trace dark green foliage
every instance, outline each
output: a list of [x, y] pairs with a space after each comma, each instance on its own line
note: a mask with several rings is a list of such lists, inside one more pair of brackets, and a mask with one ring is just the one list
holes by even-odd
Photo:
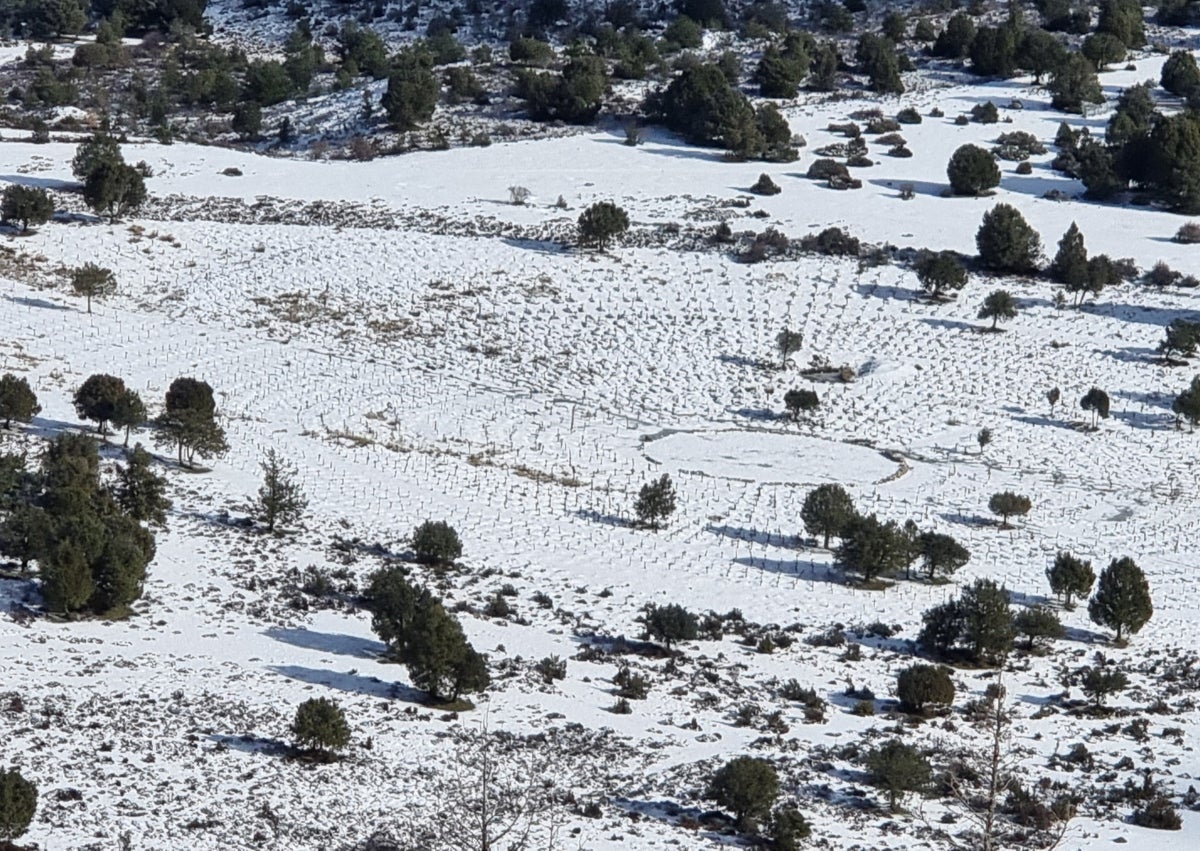
[[634, 509], [640, 525], [652, 529], [658, 529], [676, 509], [676, 494], [674, 486], [668, 474], [664, 473], [661, 477], [646, 484], [640, 490]]
[[260, 466], [263, 472], [263, 482], [259, 489], [255, 506], [259, 519], [266, 524], [268, 532], [274, 532], [281, 527], [292, 525], [298, 521], [307, 507], [307, 501], [296, 481], [296, 468], [285, 461], [271, 447]]
[[49, 221], [54, 212], [54, 205], [46, 190], [13, 183], [6, 187], [0, 197], [0, 217], [7, 222], [20, 223], [22, 232], [28, 232], [31, 225], [38, 226]]
[[1007, 527], [1009, 516], [1023, 516], [1031, 510], [1032, 504], [1028, 497], [1010, 491], [995, 493], [989, 500], [988, 507], [991, 512], [1002, 517], [1002, 528]]
[[1180, 830], [1182, 826], [1182, 821], [1178, 811], [1171, 799], [1163, 795], [1158, 795], [1142, 807], [1134, 810], [1131, 819], [1132, 823], [1140, 827], [1159, 830]]
[[107, 162], [123, 162], [119, 144], [112, 136], [105, 132], [98, 132], [80, 144], [77, 148], [72, 161], [72, 173], [78, 180], [83, 181], [101, 164]]
[[1093, 387], [1081, 398], [1080, 405], [1083, 410], [1093, 412], [1093, 419], [1092, 426], [1095, 427], [1097, 416], [1104, 419], [1109, 418], [1110, 406], [1110, 400], [1106, 392], [1097, 387]]
[[1051, 609], [1045, 606], [1035, 606], [1021, 610], [1014, 618], [1014, 627], [1017, 633], [1026, 637], [1027, 641], [1027, 648], [1032, 651], [1038, 643], [1047, 640], [1060, 639], [1065, 635], [1065, 631], [1056, 613]]
[[806, 54], [801, 53], [790, 56], [784, 55], [778, 48], [770, 47], [764, 54], [755, 72], [755, 81], [759, 84], [761, 97], [790, 99], [796, 97], [798, 89], [808, 72], [810, 60]]
[[549, 65], [554, 59], [554, 51], [552, 46], [546, 42], [532, 38], [520, 37], [511, 42], [509, 46], [509, 59], [515, 63], [543, 67]]
[[781, 191], [780, 187], [772, 180], [768, 174], [762, 173], [754, 185], [750, 187], [750, 192], [760, 195], [767, 196], [778, 195]]
[[983, 27], [978, 30], [971, 44], [970, 52], [972, 72], [981, 76], [1008, 78], [1015, 75], [1017, 64], [1017, 35], [1011, 27], [1007, 26]]
[[244, 100], [262, 107], [268, 107], [289, 100], [295, 93], [295, 86], [291, 77], [281, 62], [273, 60], [256, 60], [249, 63], [246, 69], [242, 95]]
[[1018, 210], [1007, 204], [998, 204], [984, 214], [981, 225], [976, 234], [976, 243], [982, 264], [993, 271], [1016, 274], [1027, 274], [1036, 271], [1041, 250], [1041, 240], [1036, 231], [1030, 227]]
[[931, 581], [939, 574], [950, 575], [965, 565], [971, 559], [969, 550], [950, 536], [942, 533], [926, 532], [918, 536], [917, 543], [927, 576]]
[[938, 37], [938, 33], [931, 22], [926, 18], [923, 17], [918, 19], [913, 31], [912, 40], [915, 42], [927, 44], [935, 41]]
[[850, 496], [842, 486], [837, 484], [827, 483], [818, 486], [808, 493], [801, 509], [801, 518], [808, 533], [823, 538], [823, 546], [828, 550], [831, 537], [844, 535], [858, 515]]
[[895, 44], [885, 37], [867, 33], [860, 38], [856, 52], [856, 58], [863, 71], [868, 75], [870, 88], [877, 93], [892, 94], [903, 94], [904, 86], [900, 76], [900, 67]]
[[123, 23], [125, 31], [121, 34], [140, 35], [150, 30], [157, 30], [164, 33], [202, 30], [205, 26], [204, 15], [208, 0], [157, 0], [150, 2], [143, 0], [91, 0], [93, 11], [98, 15], [119, 18]]
[[894, 573], [907, 566], [912, 544], [904, 530], [893, 521], [882, 522], [874, 514], [856, 517], [842, 533], [842, 541], [835, 551], [835, 564], [845, 572], [858, 574], [864, 583], [870, 583], [882, 576]]
[[342, 25], [338, 35], [337, 44], [338, 55], [344, 66], [377, 79], [382, 79], [388, 75], [389, 65], [386, 45], [378, 34], [370, 27], [362, 27], [352, 21], [346, 21]]
[[980, 319], [992, 319], [992, 325], [990, 330], [998, 330], [997, 322], [1013, 318], [1018, 314], [1015, 300], [1007, 290], [995, 290], [987, 295], [977, 314]]
[[123, 512], [134, 520], [158, 526], [165, 525], [167, 512], [173, 503], [166, 495], [166, 479], [154, 473], [151, 467], [152, 456], [138, 443], [127, 456], [126, 464], [118, 469], [116, 486], [113, 491], [113, 497]]
[[322, 697], [308, 699], [299, 705], [290, 729], [297, 747], [307, 750], [322, 753], [344, 749], [350, 742], [351, 733], [343, 710], [332, 700]]
[[722, 807], [732, 812], [741, 831], [749, 833], [757, 830], [757, 826], [770, 812], [779, 793], [779, 782], [775, 769], [767, 761], [747, 756], [741, 756], [730, 760], [713, 775], [709, 784], [706, 797], [715, 801]]
[[262, 128], [262, 114], [260, 105], [252, 101], [245, 101], [236, 107], [231, 118], [231, 129], [244, 139], [252, 139], [258, 137]]
[[1103, 95], [1093, 64], [1080, 53], [1068, 53], [1064, 60], [1053, 72], [1047, 88], [1051, 95], [1052, 106], [1066, 112], [1080, 113], [1086, 103], [1103, 103]]
[[820, 404], [819, 397], [815, 391], [803, 389], [791, 389], [784, 395], [784, 403], [793, 421], [797, 421], [801, 418], [802, 414], [816, 410]]
[[1163, 117], [1154, 123], [1149, 142], [1150, 172], [1149, 177], [1158, 198], [1177, 212], [1192, 214], [1200, 212], [1200, 139], [1200, 114], [1187, 111], [1174, 115]]
[[952, 156], [948, 164], [947, 172], [953, 192], [958, 195], [978, 195], [999, 185], [1001, 176], [999, 168], [992, 152], [971, 143], [958, 148]]
[[1100, 6], [1100, 11], [1096, 32], [1110, 34], [1130, 49], [1142, 48], [1146, 43], [1142, 8], [1140, 0], [1106, 0]]
[[1075, 160], [1074, 173], [1083, 183], [1086, 189], [1086, 197], [1099, 200], [1108, 199], [1128, 188], [1128, 181], [1117, 172], [1117, 161], [1112, 150], [1102, 142], [1090, 138], [1082, 141], [1073, 156]]
[[450, 525], [443, 521], [426, 520], [414, 530], [412, 537], [412, 547], [418, 561], [424, 564], [451, 564], [462, 555], [462, 545], [457, 533]]
[[401, 659], [407, 666], [414, 685], [430, 693], [435, 700], [456, 701], [463, 695], [483, 690], [490, 682], [485, 660], [468, 642], [458, 621], [446, 612], [439, 602], [416, 609], [409, 635], [403, 646]]
[[746, 98], [730, 84], [720, 68], [710, 63], [688, 68], [675, 78], [658, 99], [657, 107], [666, 126], [682, 135], [691, 144], [712, 145], [739, 152], [761, 151], [762, 143], [755, 121], [755, 111]]
[[128, 389], [116, 399], [110, 418], [110, 421], [114, 428], [125, 431], [124, 445], [128, 446], [129, 437], [132, 429], [140, 427], [145, 424], [148, 418], [148, 414], [139, 394], [135, 390]]
[[146, 199], [146, 190], [142, 174], [134, 167], [119, 161], [102, 161], [89, 173], [84, 182], [83, 198], [90, 208], [99, 214], [108, 215], [110, 223], [116, 222], [119, 218], [140, 208]]
[[11, 428], [13, 421], [28, 423], [42, 410], [26, 378], [16, 376], [10, 373], [6, 373], [0, 377], [0, 417], [6, 430]]
[[372, 629], [387, 646], [394, 657], [401, 658], [411, 633], [417, 612], [433, 604], [435, 600], [426, 589], [416, 587], [408, 581], [406, 570], [399, 566], [382, 567], [370, 575], [364, 597], [372, 615]]
[[[78, 539], [83, 526], [77, 523], [68, 528], [72, 535], [71, 539], [60, 539], [40, 549], [38, 554], [43, 597], [48, 611], [58, 613], [70, 613], [83, 608], [91, 598], [95, 588], [86, 552]], [[87, 545], [94, 545], [99, 533], [86, 539]], [[89, 527], [88, 532], [95, 531]]]
[[1033, 74], [1036, 83], [1040, 84], [1043, 76], [1053, 71], [1060, 65], [1067, 55], [1067, 49], [1059, 39], [1045, 30], [1038, 28], [1028, 28], [1019, 37], [1016, 61], [1018, 66]]
[[801, 350], [803, 343], [803, 333], [784, 327], [775, 338], [776, 347], [780, 355], [780, 369], [786, 369], [788, 358], [793, 354]]
[[154, 439], [158, 445], [176, 446], [179, 463], [192, 466], [196, 456], [205, 458], [222, 455], [228, 450], [224, 432], [216, 420], [216, 409], [211, 386], [203, 381], [188, 377], [181, 377], [173, 381], [166, 395], [163, 413], [154, 421], [157, 428]]
[[1072, 222], [1071, 226], [1059, 242], [1056, 256], [1048, 271], [1053, 279], [1065, 285], [1068, 291], [1077, 291], [1083, 288], [1088, 279], [1087, 263], [1088, 259], [1083, 237], [1076, 223]]
[[1105, 703], [1108, 696], [1123, 690], [1129, 685], [1128, 676], [1118, 669], [1108, 670], [1099, 666], [1089, 666], [1083, 670], [1080, 684], [1083, 692], [1091, 698], [1097, 707], [1102, 707]]
[[991, 100], [972, 106], [970, 113], [972, 121], [982, 124], [994, 124], [999, 122], [999, 112], [997, 107]]
[[429, 120], [434, 114], [440, 92], [440, 85], [430, 66], [428, 55], [416, 50], [410, 49], [399, 53], [395, 59], [381, 103], [390, 123], [400, 130], [411, 130]]
[[1007, 591], [990, 580], [980, 579], [962, 590], [959, 599], [929, 609], [922, 615], [923, 627], [918, 638], [919, 645], [928, 653], [945, 658], [961, 655], [977, 664], [998, 665], [1011, 648], [1014, 635], [1013, 620]]
[[38, 794], [36, 786], [33, 782], [26, 779], [17, 768], [6, 769], [0, 768], [0, 837], [9, 842], [24, 835], [33, 819], [37, 808]]
[[881, 30], [884, 36], [893, 42], [898, 44], [904, 41], [906, 37], [907, 27], [907, 22], [905, 17], [902, 13], [895, 11], [891, 11], [885, 14], [881, 26]]
[[837, 89], [837, 78], [840, 62], [836, 47], [828, 42], [818, 46], [812, 53], [812, 63], [810, 67], [809, 87], [817, 91], [829, 92]]
[[1063, 600], [1064, 608], [1072, 609], [1074, 597], [1087, 597], [1095, 581], [1095, 573], [1090, 561], [1083, 560], [1064, 550], [1057, 553], [1054, 563], [1046, 571], [1052, 592]]
[[679, 0], [677, 7], [680, 14], [689, 18], [706, 28], [722, 29], [728, 26], [728, 17], [723, 0]]
[[106, 425], [113, 417], [118, 399], [128, 392], [123, 380], [114, 376], [103, 374], [96, 374], [89, 377], [75, 392], [73, 402], [77, 415], [82, 419], [95, 422], [99, 435], [107, 434]]
[[932, 48], [933, 55], [951, 59], [963, 59], [970, 55], [976, 32], [973, 20], [967, 15], [959, 11], [949, 19], [944, 30], [939, 34]]
[[87, 304], [87, 312], [91, 314], [91, 304], [93, 299], [102, 299], [114, 294], [117, 289], [117, 282], [114, 273], [109, 269], [88, 262], [83, 265], [74, 269], [71, 274], [71, 285], [74, 292], [85, 297]]
[[91, 556], [90, 569], [93, 588], [87, 604], [94, 612], [101, 613], [117, 610], [137, 600], [142, 594], [148, 564], [154, 557], [156, 549], [153, 535], [130, 517], [117, 511], [104, 514], [104, 541], [99, 551]]
[[1109, 566], [1101, 573], [1096, 592], [1089, 602], [1088, 611], [1090, 619], [1096, 624], [1115, 630], [1117, 642], [1121, 642], [1128, 633], [1136, 633], [1148, 622], [1153, 613], [1153, 606], [1146, 577], [1131, 557], [1123, 557], [1111, 561]]
[[925, 252], [918, 256], [916, 264], [916, 272], [923, 290], [933, 298], [941, 298], [951, 291], [961, 290], [968, 280], [967, 270], [954, 252], [950, 251], [939, 252]]
[[1191, 431], [1195, 430], [1196, 423], [1200, 423], [1200, 376], [1195, 376], [1187, 389], [1183, 390], [1173, 401], [1172, 408], [1177, 417], [1185, 419], [1189, 422]]
[[695, 49], [703, 45], [703, 30], [701, 26], [685, 15], [680, 15], [666, 27], [663, 33], [664, 52], [672, 52], [682, 49]]
[[646, 607], [643, 617], [647, 635], [652, 639], [663, 642], [668, 648], [676, 641], [691, 641], [696, 639], [698, 634], [698, 618], [678, 604], [670, 604], [662, 606], [651, 604]]
[[895, 812], [899, 801], [905, 793], [923, 790], [930, 782], [931, 770], [929, 763], [919, 751], [896, 738], [867, 753], [864, 760], [872, 784], [886, 793], [891, 811]]
[[626, 212], [611, 201], [600, 201], [592, 204], [581, 213], [578, 222], [579, 241], [582, 245], [592, 246], [601, 251], [605, 250], [612, 239], [625, 233], [629, 227], [629, 219]]
[[1124, 60], [1126, 53], [1126, 47], [1121, 40], [1110, 34], [1101, 32], [1097, 32], [1083, 41], [1081, 52], [1098, 70], [1103, 70], [1109, 65]]
[[955, 695], [955, 687], [950, 676], [950, 670], [946, 667], [918, 663], [902, 670], [898, 676], [896, 693], [903, 710], [910, 713], [923, 714], [932, 709], [943, 709], [952, 705]]
[[1190, 97], [1200, 89], [1200, 70], [1191, 51], [1187, 50], [1178, 50], [1172, 52], [1163, 66], [1161, 74], [1161, 84], [1164, 89], [1172, 94], [1186, 98]]
[[800, 847], [800, 841], [809, 837], [812, 831], [811, 826], [795, 804], [787, 803], [776, 809], [772, 816], [770, 832], [776, 851], [797, 851]]
[[560, 120], [568, 123], [587, 124], [593, 120], [600, 109], [608, 83], [603, 60], [596, 56], [582, 55], [574, 58], [565, 65], [559, 75], [543, 73], [525, 72], [519, 76], [518, 94], [526, 100], [530, 116], [535, 120]]

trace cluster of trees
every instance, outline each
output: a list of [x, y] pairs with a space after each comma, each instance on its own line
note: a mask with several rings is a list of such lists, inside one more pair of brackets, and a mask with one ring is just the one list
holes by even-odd
[[205, 28], [204, 15], [208, 0], [157, 0], [153, 3], [142, 0], [13, 0], [0, 6], [0, 31], [10, 32], [16, 36], [41, 40], [78, 35], [84, 31], [91, 19], [107, 19], [121, 35], [140, 36], [151, 30], [166, 33], [183, 29], [201, 30]]
[[427, 589], [411, 583], [403, 566], [387, 566], [372, 574], [364, 596], [372, 613], [372, 627], [380, 639], [387, 644], [390, 655], [407, 666], [413, 683], [439, 701], [456, 702], [461, 696], [481, 691], [487, 687], [490, 681], [485, 657], [477, 652], [467, 640], [457, 619], [447, 612], [440, 600]]
[[0, 510], [0, 553], [18, 562], [24, 570], [36, 560], [46, 606], [52, 612], [68, 614], [86, 610], [100, 614], [125, 607], [141, 596], [147, 568], [155, 553], [154, 535], [144, 524], [163, 525], [170, 502], [165, 495], [165, 480], [152, 470], [150, 455], [137, 445], [109, 481], [102, 480], [97, 442], [85, 435], [65, 432], [47, 443], [37, 471], [28, 471], [24, 456], [8, 455], [0, 457]]
[[145, 169], [129, 165], [125, 162], [118, 141], [106, 132], [100, 131], [79, 145], [72, 163], [73, 175], [83, 182], [83, 196], [89, 207], [99, 214], [108, 216], [110, 222], [137, 210], [146, 201], [146, 191], [143, 175]]
[[109, 425], [124, 432], [124, 445], [127, 447], [131, 431], [145, 424], [148, 417], [146, 408], [138, 392], [127, 387], [122, 379], [106, 374], [94, 374], [84, 381], [75, 392], [73, 402], [76, 412], [81, 419], [96, 423], [97, 434], [106, 439]]
[[801, 509], [801, 518], [808, 533], [821, 538], [827, 549], [832, 538], [840, 538], [840, 543], [834, 550], [835, 562], [846, 574], [855, 574], [863, 583], [872, 583], [883, 577], [903, 573], [911, 579], [914, 566], [920, 561], [922, 573], [930, 580], [954, 573], [970, 560], [970, 552], [950, 535], [928, 530], [920, 530], [914, 522], [880, 521], [876, 515], [860, 515], [845, 488], [836, 484], [823, 484], [808, 493]]
[[766, 826], [774, 847], [783, 851], [794, 851], [798, 846], [798, 841], [811, 835], [811, 827], [795, 804], [789, 803], [776, 807], [780, 786], [777, 772], [767, 760], [741, 755], [729, 761], [715, 771], [708, 784], [705, 796], [733, 814], [737, 828], [742, 833], [757, 835], [762, 827]]

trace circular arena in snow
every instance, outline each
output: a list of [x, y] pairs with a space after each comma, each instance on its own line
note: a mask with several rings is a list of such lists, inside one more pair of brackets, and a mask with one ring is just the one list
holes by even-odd
[[810, 436], [740, 430], [709, 432], [674, 432], [648, 440], [645, 446], [646, 455], [670, 470], [730, 479], [769, 483], [814, 485], [823, 483], [872, 484], [894, 477], [904, 469], [902, 465], [870, 447], [834, 441]]

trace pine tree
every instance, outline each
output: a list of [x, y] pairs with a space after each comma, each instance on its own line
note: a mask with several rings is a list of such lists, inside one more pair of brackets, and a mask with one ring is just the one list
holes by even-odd
[[1148, 622], [1154, 611], [1147, 580], [1143, 572], [1130, 557], [1113, 560], [1100, 576], [1096, 592], [1090, 601], [1088, 608], [1089, 616], [1094, 623], [1115, 630], [1117, 643], [1122, 642], [1128, 633], [1136, 633]]
[[1194, 376], [1188, 388], [1179, 393], [1173, 402], [1172, 409], [1176, 416], [1186, 419], [1190, 425], [1190, 431], [1194, 432], [1196, 424], [1200, 422], [1200, 376]]
[[155, 421], [157, 429], [154, 439], [159, 445], [174, 445], [177, 449], [180, 465], [192, 466], [197, 455], [203, 458], [221, 455], [228, 451], [224, 431], [216, 421], [216, 407], [211, 386], [204, 382], [190, 377], [181, 377], [173, 381], [166, 394], [164, 411]]
[[148, 413], [140, 396], [136, 391], [127, 388], [115, 401], [111, 414], [110, 421], [114, 428], [124, 431], [124, 447], [128, 446], [131, 431], [144, 425], [148, 418]]
[[28, 233], [31, 225], [38, 226], [49, 221], [54, 212], [54, 205], [45, 189], [29, 187], [14, 183], [6, 187], [0, 199], [0, 219], [21, 224], [21, 233]]
[[1200, 69], [1192, 53], [1187, 50], [1177, 50], [1172, 52], [1163, 66], [1161, 74], [1161, 84], [1164, 89], [1174, 95], [1185, 98], [1189, 97], [1200, 90]]
[[38, 797], [36, 785], [25, 778], [17, 768], [6, 769], [0, 768], [0, 838], [9, 843], [25, 834], [36, 812]]
[[115, 223], [120, 217], [137, 210], [144, 204], [147, 194], [142, 174], [134, 167], [118, 161], [102, 161], [88, 175], [84, 183], [83, 196], [86, 203], [96, 212], [108, 216], [110, 223]]
[[1029, 498], [1009, 491], [994, 494], [989, 501], [989, 510], [1002, 517], [1001, 528], [1008, 528], [1008, 518], [1014, 515], [1023, 516], [1031, 510], [1032, 504]]
[[96, 422], [97, 432], [102, 436], [107, 434], [106, 426], [115, 414], [117, 402], [128, 391], [122, 379], [106, 374], [93, 374], [75, 391], [73, 402], [77, 415], [82, 419]]
[[1093, 412], [1092, 428], [1096, 428], [1096, 420], [1097, 416], [1104, 419], [1108, 419], [1110, 412], [1110, 401], [1106, 392], [1096, 387], [1092, 387], [1081, 399], [1080, 405], [1083, 410], [1089, 410]]
[[991, 331], [998, 331], [997, 322], [1013, 318], [1018, 314], [1015, 300], [1007, 290], [995, 290], [986, 297], [977, 315], [980, 319], [992, 319]]
[[1017, 274], [1027, 274], [1036, 271], [1041, 248], [1040, 237], [1028, 224], [1018, 210], [1007, 204], [998, 204], [984, 214], [981, 225], [976, 234], [976, 242], [981, 262], [985, 267], [997, 272]]
[[412, 537], [412, 545], [418, 561], [424, 564], [436, 565], [441, 564], [446, 565], [451, 564], [461, 556], [462, 552], [461, 540], [454, 528], [444, 521], [426, 520], [414, 530]]
[[603, 252], [613, 238], [626, 232], [629, 227], [629, 220], [626, 212], [610, 201], [602, 201], [591, 204], [578, 218], [579, 241], [582, 245], [593, 246]]
[[1050, 586], [1053, 593], [1063, 599], [1064, 608], [1072, 610], [1074, 597], [1086, 597], [1090, 592], [1095, 581], [1095, 573], [1090, 561], [1083, 560], [1064, 550], [1057, 553], [1054, 563], [1046, 571]]
[[1070, 52], [1053, 72], [1047, 87], [1052, 97], [1052, 106], [1066, 112], [1080, 113], [1086, 103], [1104, 103], [1103, 93], [1093, 65], [1086, 57], [1079, 53]]
[[1001, 176], [995, 157], [991, 152], [973, 144], [967, 144], [958, 148], [952, 156], [947, 167], [947, 174], [954, 194], [976, 196], [999, 185]]
[[643, 486], [635, 503], [634, 509], [640, 525], [655, 530], [659, 529], [668, 517], [675, 512], [677, 505], [676, 491], [669, 475], [664, 473], [661, 477]]
[[281, 458], [273, 448], [268, 450], [265, 460], [259, 464], [263, 472], [263, 482], [259, 489], [256, 506], [259, 519], [266, 524], [267, 531], [273, 533], [285, 526], [289, 526], [299, 521], [307, 507], [307, 501], [296, 481], [297, 470]]
[[924, 714], [929, 707], [945, 708], [952, 704], [955, 696], [955, 689], [948, 667], [918, 663], [910, 666], [900, 672], [897, 679], [896, 695], [904, 712]]
[[103, 163], [116, 162], [124, 162], [118, 142], [105, 129], [92, 135], [78, 146], [72, 162], [72, 171], [77, 180], [83, 181]]
[[407, 644], [411, 636], [417, 612], [433, 605], [436, 601], [426, 589], [415, 586], [408, 580], [407, 569], [397, 565], [380, 568], [371, 575], [364, 596], [367, 602], [367, 607], [372, 613], [372, 630], [388, 646], [390, 654], [395, 658], [402, 658]]
[[925, 532], [918, 537], [918, 546], [928, 578], [931, 582], [939, 573], [949, 575], [963, 567], [970, 559], [970, 551], [948, 534]]
[[328, 756], [330, 752], [344, 749], [349, 744], [351, 733], [344, 712], [334, 701], [324, 697], [308, 699], [299, 705], [290, 729], [298, 747], [322, 756]]
[[87, 607], [98, 613], [118, 611], [137, 600], [142, 594], [148, 566], [155, 554], [155, 544], [153, 535], [128, 516], [112, 511], [104, 517], [104, 542], [92, 558], [90, 565], [93, 588]]
[[648, 636], [653, 639], [664, 643], [669, 650], [674, 641], [687, 641], [696, 640], [698, 633], [698, 618], [678, 604], [670, 604], [663, 606], [649, 604], [646, 608], [642, 619]]
[[1089, 281], [1088, 258], [1083, 236], [1076, 223], [1073, 222], [1060, 241], [1057, 253], [1049, 271], [1053, 279], [1064, 285], [1067, 291], [1073, 293], [1077, 300], [1082, 293], [1087, 291]]
[[802, 414], [816, 410], [820, 404], [819, 398], [815, 391], [804, 389], [791, 389], [784, 395], [784, 403], [793, 421], [799, 421]]
[[897, 572], [909, 564], [912, 544], [905, 531], [893, 521], [882, 522], [874, 514], [856, 518], [842, 534], [842, 541], [835, 551], [835, 563], [843, 572], [859, 574], [864, 583], [870, 583], [882, 576]]
[[741, 756], [731, 760], [717, 770], [709, 782], [706, 797], [717, 802], [722, 807], [732, 812], [741, 831], [749, 833], [756, 831], [759, 822], [767, 816], [779, 793], [779, 781], [776, 771], [770, 763], [760, 758]]
[[811, 535], [820, 535], [823, 539], [822, 546], [828, 550], [831, 537], [842, 536], [858, 515], [850, 496], [840, 484], [827, 483], [818, 486], [807, 494], [800, 513], [806, 531]]
[[884, 791], [887, 795], [890, 809], [896, 813], [899, 801], [905, 793], [919, 791], [927, 786], [931, 777], [931, 769], [927, 760], [914, 747], [894, 739], [867, 753], [864, 761], [872, 784]]
[[1028, 650], [1032, 652], [1039, 641], [1047, 639], [1059, 639], [1065, 635], [1065, 631], [1058, 617], [1053, 610], [1045, 606], [1034, 606], [1022, 610], [1014, 617], [1013, 624], [1017, 633], [1026, 637]]
[[986, 664], [999, 664], [1011, 649], [1014, 636], [1014, 627], [1008, 592], [991, 580], [979, 579], [961, 591], [959, 602], [963, 612], [963, 631], [959, 639], [967, 648], [976, 662]]
[[6, 373], [0, 377], [0, 420], [3, 420], [4, 428], [10, 429], [13, 421], [28, 423], [42, 410], [26, 378], [16, 376], [10, 373]]
[[483, 690], [489, 683], [485, 660], [468, 644], [459, 622], [446, 612], [440, 603], [434, 603], [416, 611], [409, 638], [403, 650], [402, 660], [407, 666], [414, 685], [428, 692], [436, 700], [457, 701], [461, 695]]
[[785, 328], [775, 337], [776, 348], [780, 355], [780, 369], [786, 369], [788, 357], [801, 350], [803, 343], [803, 333]]
[[89, 262], [73, 270], [71, 277], [71, 285], [74, 292], [78, 295], [84, 296], [87, 301], [87, 313], [91, 313], [91, 306], [93, 299], [103, 299], [115, 293], [117, 289], [117, 281], [112, 271]]
[[171, 500], [165, 495], [167, 482], [165, 478], [156, 474], [151, 468], [152, 456], [138, 442], [126, 458], [126, 464], [118, 469], [114, 498], [122, 510], [132, 519], [161, 527], [166, 525], [166, 513], [172, 506]]
[[916, 265], [916, 272], [923, 290], [933, 299], [940, 299], [950, 290], [961, 290], [965, 285], [968, 278], [967, 270], [954, 252], [949, 251], [927, 252], [918, 257]]

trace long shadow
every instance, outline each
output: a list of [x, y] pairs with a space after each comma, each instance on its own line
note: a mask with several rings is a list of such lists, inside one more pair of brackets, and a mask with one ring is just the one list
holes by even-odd
[[915, 194], [926, 195], [941, 197], [943, 192], [947, 191], [950, 186], [946, 183], [941, 183], [917, 180], [906, 180], [898, 178], [888, 179], [879, 178], [866, 181], [869, 185], [897, 189], [902, 185], [911, 185]]
[[79, 182], [59, 179], [35, 177], [19, 174], [12, 174], [8, 175], [0, 175], [0, 181], [31, 187], [64, 191], [69, 190], [78, 190], [80, 186]]
[[921, 301], [920, 293], [915, 290], [888, 285], [868, 284], [857, 284], [854, 289], [859, 295], [878, 298], [885, 300], [914, 301]]
[[796, 536], [786, 536], [763, 531], [751, 528], [709, 524], [704, 530], [718, 536], [761, 545], [772, 546], [791, 547], [797, 544]]
[[791, 577], [802, 581], [823, 582], [839, 585], [846, 585], [839, 571], [828, 563], [819, 563], [799, 558], [789, 560], [749, 556], [740, 556], [732, 560], [734, 564]]
[[263, 634], [275, 640], [301, 648], [365, 659], [375, 659], [385, 654], [388, 647], [381, 642], [348, 635], [319, 632], [301, 628], [269, 627]]
[[1114, 411], [1111, 416], [1117, 420], [1123, 422], [1132, 428], [1142, 430], [1159, 431], [1173, 428], [1176, 422], [1174, 414], [1146, 413], [1134, 411]]
[[1094, 315], [1143, 324], [1166, 326], [1173, 320], [1183, 318], [1194, 322], [1197, 318], [1195, 311], [1151, 307], [1114, 302], [1084, 304], [1080, 310]]
[[559, 243], [547, 240], [539, 240], [508, 237], [503, 237], [500, 241], [512, 247], [533, 252], [551, 255], [562, 255], [569, 252], [569, 248]]
[[60, 311], [70, 311], [74, 309], [69, 306], [57, 304], [43, 299], [27, 297], [22, 297], [6, 296], [5, 298], [12, 303], [28, 307]]
[[1071, 422], [1059, 419], [1036, 415], [1024, 415], [1013, 417], [1015, 421], [1021, 422], [1026, 424], [1042, 426], [1049, 426], [1076, 431], [1075, 425]]
[[273, 756], [282, 756], [287, 754], [292, 750], [286, 743], [273, 739], [245, 734], [235, 736], [226, 734], [209, 734], [206, 738], [229, 749], [252, 754], [262, 753]]
[[959, 512], [942, 512], [938, 516], [946, 522], [976, 528], [997, 528], [997, 523], [995, 518], [978, 515], [970, 515]]
[[1049, 190], [1058, 190], [1071, 195], [1082, 192], [1084, 188], [1079, 181], [1066, 178], [1056, 178], [1007, 174], [1002, 177], [1001, 188], [1014, 192], [1031, 195], [1040, 198]]
[[761, 408], [741, 408], [737, 409], [726, 409], [726, 412], [747, 419], [763, 421], [778, 421], [788, 419], [788, 415], [771, 409]]
[[1156, 350], [1143, 347], [1127, 347], [1120, 349], [1096, 349], [1097, 353], [1121, 362], [1130, 363], [1144, 363], [1156, 359], [1161, 354]]
[[611, 526], [617, 528], [633, 528], [634, 524], [631, 519], [615, 515], [606, 514], [592, 509], [579, 509], [574, 512], [577, 517], [586, 521]]
[[734, 820], [725, 814], [715, 811], [707, 811], [694, 807], [685, 807], [673, 801], [641, 801], [619, 797], [610, 798], [610, 803], [631, 817], [651, 819], [678, 827], [684, 821], [691, 825], [701, 825], [701, 829], [696, 832], [706, 840], [723, 846], [733, 844], [727, 832], [734, 827]]
[[919, 321], [934, 327], [938, 327], [953, 330], [980, 332], [980, 326], [975, 324], [959, 320], [952, 320], [926, 317], [919, 320]]
[[427, 703], [428, 694], [400, 683], [382, 681], [376, 677], [369, 677], [349, 672], [345, 673], [293, 665], [270, 665], [268, 670], [287, 678], [310, 684], [323, 686], [350, 693], [361, 694], [382, 699], [397, 700], [419, 704]]
[[741, 355], [727, 354], [720, 354], [717, 359], [724, 364], [744, 367], [766, 371], [774, 370], [774, 364], [769, 363], [759, 358], [753, 358]]

